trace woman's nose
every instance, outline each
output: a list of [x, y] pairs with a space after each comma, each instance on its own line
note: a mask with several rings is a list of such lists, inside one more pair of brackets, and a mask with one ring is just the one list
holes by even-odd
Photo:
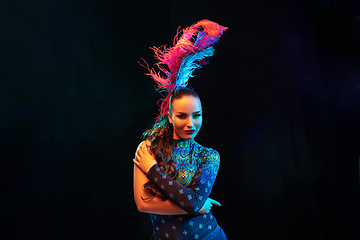
[[193, 119], [192, 117], [189, 117], [187, 125], [189, 128], [193, 127], [194, 124]]

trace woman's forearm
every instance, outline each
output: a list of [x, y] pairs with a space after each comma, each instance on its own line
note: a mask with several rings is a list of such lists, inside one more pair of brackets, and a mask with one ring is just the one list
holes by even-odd
[[[157, 197], [154, 197], [148, 193], [144, 191], [142, 185], [149, 181], [149, 180], [141, 170], [134, 164], [134, 194], [135, 202], [139, 211], [142, 212], [158, 214], [163, 215], [178, 215], [187, 214], [187, 212], [182, 209], [169, 200], [163, 201]], [[146, 198], [148, 200], [142, 200]]]
[[163, 215], [178, 215], [189, 214], [169, 200], [162, 201], [162, 200], [156, 197], [153, 198], [145, 201], [141, 199], [137, 204], [137, 207], [140, 212], [151, 213]]

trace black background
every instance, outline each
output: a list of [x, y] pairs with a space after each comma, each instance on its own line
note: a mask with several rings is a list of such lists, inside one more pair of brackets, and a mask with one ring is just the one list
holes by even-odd
[[360, 209], [359, 205], [360, 107], [360, 1], [313, 0], [275, 1], [260, 0], [230, 1], [177, 1], [41, 0], [27, 1], [15, 0], [0, 4], [0, 65], [1, 69], [0, 104], [0, 155], [2, 239], [150, 239], [152, 229], [149, 215], [138, 212], [133, 199], [132, 184], [133, 156], [143, 131], [152, 125], [158, 109], [156, 102], [161, 96], [154, 90], [154, 84], [137, 61], [144, 57], [150, 64], [155, 63], [150, 46], [171, 45], [178, 26], [186, 27], [201, 19], [209, 19], [229, 28], [218, 43], [210, 64], [197, 71], [189, 83], [201, 96], [204, 113], [204, 124], [196, 139], [200, 144], [218, 150], [221, 156], [221, 167], [211, 197], [221, 202], [223, 206], [212, 210], [229, 239], [360, 239]]

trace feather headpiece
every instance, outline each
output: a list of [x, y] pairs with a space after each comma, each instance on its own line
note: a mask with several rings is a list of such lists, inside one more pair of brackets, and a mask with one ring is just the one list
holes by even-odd
[[194, 76], [192, 74], [194, 70], [208, 63], [206, 59], [214, 54], [214, 49], [213, 45], [217, 42], [223, 33], [227, 28], [209, 20], [202, 20], [178, 32], [174, 40], [174, 46], [159, 48], [153, 47], [155, 54], [155, 58], [159, 61], [155, 65], [167, 76], [165, 77], [160, 76], [160, 72], [147, 68], [150, 72], [146, 74], [149, 75], [154, 79], [158, 86], [158, 91], [163, 92], [167, 92], [163, 99], [160, 99], [160, 112], [159, 116], [156, 120], [161, 116], [166, 114], [169, 108], [169, 100], [172, 92], [187, 86], [189, 78]]

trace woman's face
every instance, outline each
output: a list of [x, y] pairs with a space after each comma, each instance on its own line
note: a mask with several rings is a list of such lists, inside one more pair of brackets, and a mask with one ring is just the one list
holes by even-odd
[[200, 99], [192, 96], [184, 96], [179, 99], [174, 99], [172, 103], [171, 112], [169, 115], [169, 120], [173, 127], [173, 139], [192, 139], [196, 136], [200, 129], [202, 124], [202, 109]]

